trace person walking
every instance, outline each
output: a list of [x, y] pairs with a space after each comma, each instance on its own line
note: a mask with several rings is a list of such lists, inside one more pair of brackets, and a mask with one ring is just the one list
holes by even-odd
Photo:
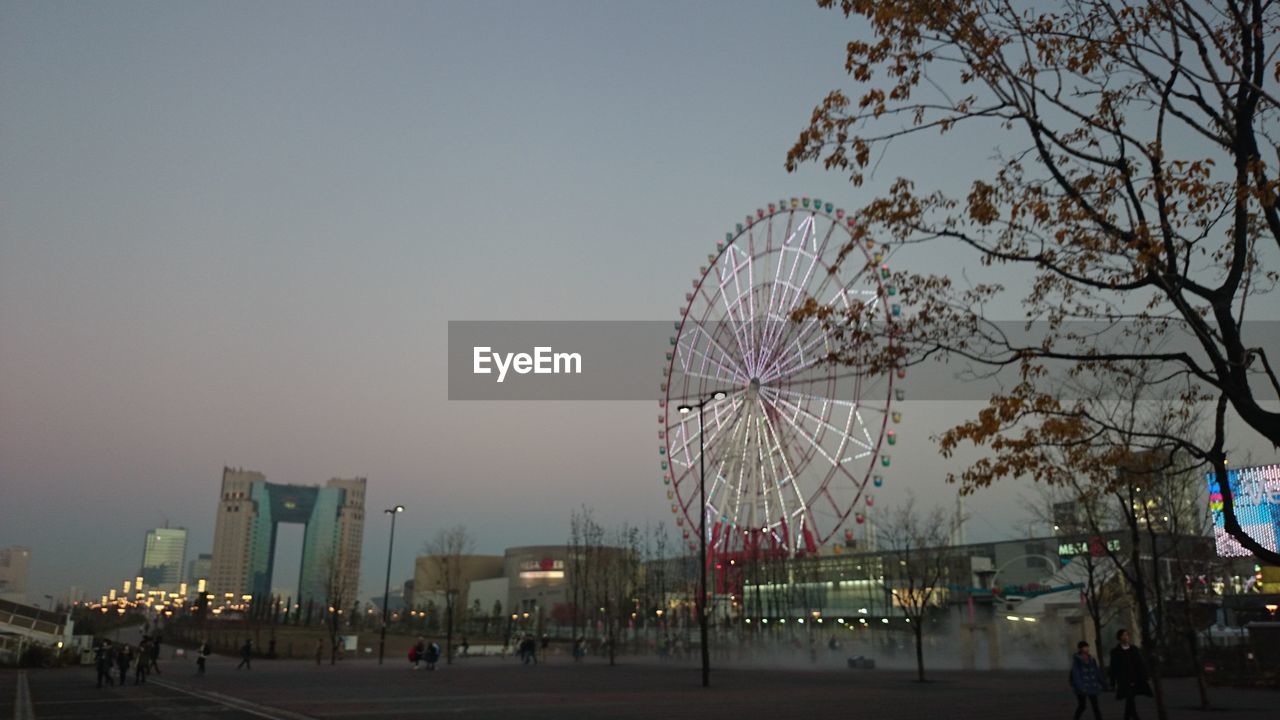
[[251, 670], [252, 640], [247, 638], [240, 649], [241, 662], [237, 666], [237, 670], [243, 667], [248, 670]]
[[211, 652], [211, 649], [207, 640], [199, 646], [197, 657], [197, 673], [201, 675], [205, 674], [207, 659]]
[[1125, 702], [1123, 720], [1139, 720], [1136, 708], [1136, 696], [1141, 695], [1151, 696], [1152, 692], [1148, 681], [1146, 666], [1139, 648], [1131, 644], [1130, 632], [1126, 629], [1122, 629], [1117, 632], [1117, 644], [1110, 654], [1110, 673], [1113, 686], [1116, 692], [1116, 698]]
[[1089, 643], [1081, 640], [1077, 645], [1077, 652], [1072, 656], [1070, 676], [1070, 684], [1077, 698], [1077, 705], [1073, 720], [1080, 720], [1088, 704], [1092, 706], [1094, 720], [1102, 720], [1097, 697], [1104, 687], [1100, 669], [1095, 658], [1091, 656]]
[[161, 636], [158, 634], [151, 639], [148, 672], [153, 672], [158, 675], [162, 673], [161, 672], [157, 662], [161, 652]]
[[526, 665], [530, 664], [537, 665], [537, 643], [532, 635], [526, 635], [520, 644], [520, 652], [522, 659], [522, 663]]
[[111, 644], [110, 640], [102, 639], [94, 647], [94, 656], [95, 666], [97, 673], [97, 688], [103, 688], [104, 679], [108, 686], [114, 686], [114, 681], [111, 675], [111, 666], [113, 661]]
[[316, 665], [318, 666], [322, 664], [322, 662], [324, 651], [324, 640], [321, 638], [317, 638], [315, 644], [314, 652]]
[[139, 645], [134, 664], [134, 686], [145, 684], [148, 669], [150, 662], [151, 643], [149, 638], [144, 636]]
[[417, 640], [410, 652], [410, 659], [414, 670], [419, 670], [426, 658], [426, 654], [427, 650], [425, 640], [423, 636], [418, 636]]
[[131, 646], [125, 645], [117, 652], [116, 659], [116, 665], [119, 677], [119, 686], [124, 687], [126, 683], [128, 669], [133, 659]]
[[460, 657], [464, 658], [469, 656], [469, 644], [466, 637], [464, 635], [461, 640], [460, 649]]

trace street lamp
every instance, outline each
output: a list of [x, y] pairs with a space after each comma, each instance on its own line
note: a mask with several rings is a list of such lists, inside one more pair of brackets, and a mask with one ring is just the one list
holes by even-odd
[[391, 515], [391, 527], [388, 554], [386, 578], [384, 589], [384, 601], [382, 611], [381, 633], [378, 663], [383, 664], [384, 657], [388, 615], [389, 587], [396, 516], [405, 510], [404, 505], [397, 505], [393, 508], [384, 510], [384, 512]]
[[702, 687], [709, 687], [709, 653], [707, 620], [705, 607], [707, 591], [706, 508], [705, 483], [705, 448], [703, 426], [703, 412], [707, 402], [720, 401], [726, 397], [726, 393], [718, 390], [708, 398], [703, 398], [695, 405], [680, 405], [677, 410], [682, 414], [688, 414], [696, 407], [698, 412], [699, 454], [700, 521], [699, 526], [700, 550], [700, 567], [699, 594], [696, 607], [698, 614], [701, 650], [702, 676]]

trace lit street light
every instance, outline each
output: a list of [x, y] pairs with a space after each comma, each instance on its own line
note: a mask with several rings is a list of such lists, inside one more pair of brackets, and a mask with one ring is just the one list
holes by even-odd
[[384, 587], [384, 599], [382, 613], [381, 633], [378, 663], [383, 664], [385, 649], [388, 615], [389, 587], [396, 516], [406, 508], [402, 505], [397, 505], [393, 508], [384, 510], [385, 513], [390, 514], [392, 518], [388, 554], [386, 580]]
[[705, 448], [703, 426], [703, 409], [708, 402], [722, 400], [727, 395], [722, 391], [716, 391], [711, 397], [702, 399], [694, 406], [682, 405], [677, 408], [681, 414], [688, 414], [696, 407], [698, 411], [700, 516], [699, 530], [700, 548], [700, 569], [699, 594], [696, 606], [698, 615], [701, 648], [702, 682], [703, 687], [709, 686], [709, 655], [707, 619], [705, 606], [707, 591], [706, 507], [705, 482]]

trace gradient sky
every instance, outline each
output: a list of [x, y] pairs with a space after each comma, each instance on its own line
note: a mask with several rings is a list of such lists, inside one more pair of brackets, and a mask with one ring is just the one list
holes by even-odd
[[[780, 196], [817, 195], [853, 208], [896, 174], [954, 186], [1000, 142], [919, 140], [893, 148], [885, 175], [859, 191], [815, 166], [787, 175], [783, 156], [825, 92], [845, 84], [843, 47], [859, 28], [811, 3], [745, 2], [69, 3], [0, 1], [0, 543], [32, 547], [32, 599], [77, 584], [94, 594], [137, 570], [146, 528], [167, 522], [191, 528], [189, 555], [209, 551], [222, 466], [255, 468], [277, 482], [320, 483], [333, 476], [367, 475], [370, 485], [362, 590], [380, 593], [387, 534], [380, 508], [403, 502], [393, 580], [406, 578], [420, 545], [440, 526], [463, 522], [479, 537], [479, 551], [565, 540], [570, 509], [585, 502], [607, 521], [643, 522], [669, 519], [657, 466], [654, 419], [662, 348], [654, 348], [654, 403], [451, 403], [446, 401], [444, 344], [448, 319], [672, 319], [704, 257], [742, 215]], [[890, 502], [908, 487], [948, 502], [944, 464], [925, 438], [971, 410], [956, 404], [909, 416], [902, 435], [913, 444], [882, 495]], [[970, 537], [1009, 537], [1019, 519], [1017, 487], [992, 490], [971, 505]], [[958, 259], [928, 254], [911, 262], [952, 268]]]

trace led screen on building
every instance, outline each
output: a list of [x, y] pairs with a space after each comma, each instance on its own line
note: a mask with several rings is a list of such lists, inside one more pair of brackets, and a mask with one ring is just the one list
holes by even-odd
[[[1227, 477], [1234, 501], [1235, 514], [1243, 530], [1265, 547], [1273, 551], [1277, 550], [1277, 537], [1280, 533], [1280, 465], [1228, 469]], [[1211, 472], [1208, 476], [1209, 500], [1218, 555], [1227, 557], [1252, 555], [1224, 530], [1222, 494], [1215, 474]]]

